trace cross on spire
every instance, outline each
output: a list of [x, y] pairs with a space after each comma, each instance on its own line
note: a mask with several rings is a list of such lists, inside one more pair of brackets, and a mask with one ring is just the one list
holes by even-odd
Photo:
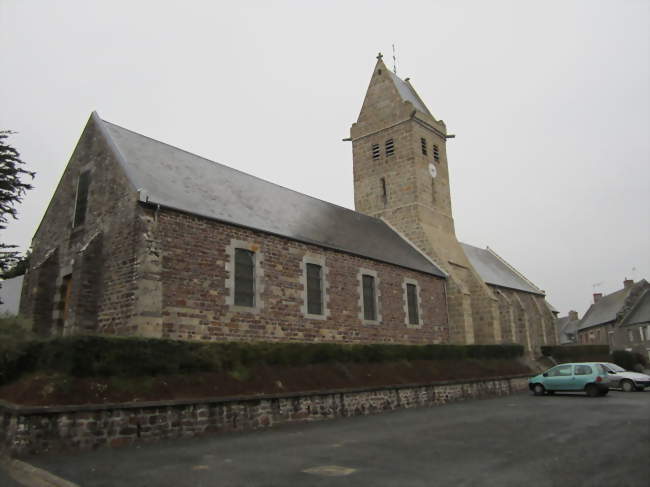
[[379, 52], [377, 56], [378, 61], [379, 60], [382, 60], [383, 56], [381, 52]]

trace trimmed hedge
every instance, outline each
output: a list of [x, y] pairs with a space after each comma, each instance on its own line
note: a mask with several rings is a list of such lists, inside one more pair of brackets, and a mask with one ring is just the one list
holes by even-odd
[[325, 343], [222, 342], [216, 343], [194, 342], [128, 337], [76, 336], [28, 342], [19, 357], [5, 363], [0, 373], [0, 384], [12, 381], [24, 374], [40, 371], [58, 372], [77, 377], [106, 376], [139, 376], [181, 374], [191, 374], [195, 372], [232, 371], [238, 368], [264, 364], [294, 366], [333, 362], [350, 363], [386, 362], [405, 360], [480, 359], [513, 359], [523, 355], [523, 347], [519, 345], [407, 345], [385, 344], [356, 345]]
[[559, 362], [577, 362], [600, 361], [609, 361], [609, 345], [564, 345], [562, 346], [542, 346], [541, 349], [543, 356], [552, 357]]

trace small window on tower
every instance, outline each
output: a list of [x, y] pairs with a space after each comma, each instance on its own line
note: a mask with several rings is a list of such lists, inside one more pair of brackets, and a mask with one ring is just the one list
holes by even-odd
[[385, 146], [386, 156], [390, 156], [394, 154], [394, 142], [392, 138], [387, 140], [386, 139]]
[[385, 178], [382, 177], [380, 181], [381, 182], [382, 200], [383, 204], [386, 205], [387, 203], [387, 189], [386, 182]]
[[440, 160], [439, 149], [437, 145], [433, 145], [433, 156], [435, 161], [439, 161]]
[[422, 154], [426, 156], [428, 152], [427, 149], [427, 142], [425, 138], [421, 138], [421, 148]]
[[373, 144], [372, 147], [372, 158], [374, 159], [378, 159], [380, 156], [380, 149], [379, 144]]

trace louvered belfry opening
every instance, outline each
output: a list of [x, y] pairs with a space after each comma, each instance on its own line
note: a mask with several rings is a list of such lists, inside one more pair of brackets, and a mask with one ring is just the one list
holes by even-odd
[[418, 302], [417, 299], [417, 286], [413, 284], [406, 284], [407, 295], [408, 315], [409, 324], [419, 324]]
[[315, 264], [307, 263], [307, 307], [308, 314], [319, 315], [323, 314], [323, 300], [322, 277], [322, 266]]
[[394, 140], [391, 138], [385, 141], [385, 148], [386, 156], [392, 156], [394, 153]]
[[378, 159], [380, 156], [380, 148], [379, 144], [373, 144], [371, 148], [372, 156], [373, 159]]
[[437, 145], [433, 145], [433, 156], [435, 161], [440, 161], [439, 148]]
[[425, 138], [421, 138], [421, 148], [422, 154], [426, 156], [428, 153], [427, 146], [427, 142]]
[[236, 306], [255, 307], [255, 253], [245, 249], [235, 249], [235, 280], [234, 303]]
[[365, 320], [376, 320], [376, 313], [375, 280], [374, 276], [366, 275], [362, 275], [363, 293], [364, 317]]

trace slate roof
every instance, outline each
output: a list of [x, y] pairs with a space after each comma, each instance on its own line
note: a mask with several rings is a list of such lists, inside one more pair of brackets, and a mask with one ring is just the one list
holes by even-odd
[[575, 343], [569, 339], [568, 335], [571, 334], [575, 335], [579, 326], [580, 320], [571, 320], [569, 316], [565, 316], [557, 319], [555, 323], [560, 337], [560, 344]]
[[626, 325], [633, 325], [637, 324], [650, 323], [650, 288], [644, 292], [635, 305], [632, 311], [626, 317], [623, 324]]
[[543, 292], [528, 281], [511, 266], [489, 249], [484, 249], [469, 245], [470, 244], [460, 243], [466, 256], [478, 274], [486, 283], [498, 286], [536, 294], [544, 295]]
[[426, 106], [409, 83], [405, 82], [392, 72], [388, 70], [388, 72], [398, 91], [402, 100], [411, 102], [416, 109], [432, 117], [433, 117]]
[[634, 286], [630, 286], [601, 297], [596, 303], [592, 304], [585, 314], [579, 325], [579, 330], [583, 330], [595, 326], [613, 321], [616, 319], [618, 313], [622, 308], [627, 298]]
[[129, 179], [140, 192], [140, 198], [150, 203], [204, 217], [277, 235], [295, 240], [353, 254], [445, 278], [445, 273], [383, 221], [288, 189], [147, 137], [103, 120], [94, 112], [93, 117], [108, 137]]

